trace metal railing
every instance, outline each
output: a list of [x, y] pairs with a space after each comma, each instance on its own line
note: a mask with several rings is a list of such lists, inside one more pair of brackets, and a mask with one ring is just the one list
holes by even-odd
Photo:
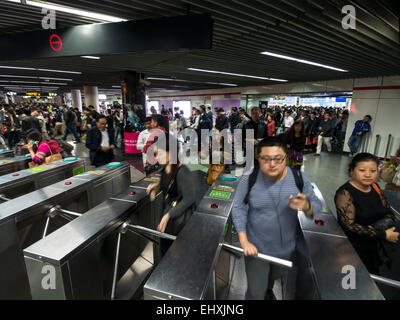
[[390, 279], [384, 277], [371, 274], [371, 277], [375, 282], [383, 284], [389, 286], [399, 289], [400, 289], [400, 281], [398, 281]]
[[389, 153], [390, 147], [392, 140], [392, 136], [393, 135], [389, 134], [388, 139], [388, 141], [385, 154], [385, 159], [388, 159], [388, 155]]
[[374, 151], [373, 155], [374, 153], [375, 157], [377, 155], [378, 143], [380, 140], [381, 137], [378, 133], [376, 136], [376, 141]]

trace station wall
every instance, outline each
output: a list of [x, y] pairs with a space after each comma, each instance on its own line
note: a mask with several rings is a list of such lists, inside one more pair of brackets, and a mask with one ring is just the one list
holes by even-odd
[[344, 151], [349, 152], [347, 142], [353, 130], [355, 121], [362, 119], [365, 115], [370, 114], [373, 118], [371, 125], [372, 130], [370, 134], [366, 136], [360, 150], [373, 153], [376, 145], [376, 135], [380, 135], [381, 139], [377, 146], [376, 156], [385, 157], [386, 150], [390, 133], [393, 137], [389, 149], [388, 156], [393, 156], [400, 145], [400, 76], [393, 76], [389, 77], [383, 77], [310, 82], [298, 83], [289, 83], [273, 85], [252, 87], [239, 87], [211, 90], [189, 91], [175, 95], [168, 93], [163, 94], [162, 92], [150, 94], [148, 99], [153, 100], [173, 101], [174, 100], [190, 100], [193, 106], [197, 106], [203, 104], [211, 104], [215, 101], [220, 100], [240, 100], [240, 106], [244, 108], [254, 105], [258, 107], [258, 99], [252, 101], [250, 95], [278, 95], [302, 93], [333, 92], [353, 92], [353, 98], [346, 135], [346, 140]]

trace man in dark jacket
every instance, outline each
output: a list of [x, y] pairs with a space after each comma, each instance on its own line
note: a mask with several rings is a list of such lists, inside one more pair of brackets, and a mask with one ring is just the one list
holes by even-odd
[[328, 152], [332, 151], [331, 143], [331, 139], [333, 132], [334, 127], [331, 119], [329, 113], [325, 113], [324, 116], [324, 120], [319, 123], [318, 138], [318, 142], [317, 151], [316, 155], [319, 156], [321, 152], [323, 143], [327, 144]]
[[236, 107], [234, 107], [233, 109], [232, 107], [230, 118], [229, 116], [229, 121], [231, 129], [232, 134], [235, 128], [236, 129], [239, 124], [241, 121], [240, 116]]
[[76, 119], [76, 115], [72, 110], [72, 108], [69, 108], [65, 106], [63, 106], [64, 114], [65, 115], [63, 115], [66, 126], [64, 136], [61, 140], [66, 141], [68, 134], [71, 133], [73, 134], [77, 142], [78, 143], [82, 142], [81, 141], [79, 136], [75, 130], [74, 125], [73, 125]]
[[251, 121], [245, 124], [242, 130], [243, 147], [245, 150], [246, 144], [246, 140], [250, 139], [245, 134], [249, 132], [246, 130], [253, 130], [254, 134], [254, 143], [256, 144], [263, 139], [268, 137], [268, 132], [267, 127], [264, 121], [260, 120], [260, 110], [258, 107], [254, 107], [251, 111]]
[[90, 157], [92, 165], [98, 167], [106, 164], [112, 161], [114, 157], [113, 150], [115, 149], [114, 138], [112, 134], [107, 130], [107, 118], [103, 115], [99, 115], [96, 120], [96, 126], [90, 129], [87, 134], [86, 142], [86, 146], [90, 151]]
[[229, 122], [227, 117], [226, 116], [224, 109], [220, 108], [218, 111], [218, 114], [216, 120], [215, 128], [220, 131], [222, 131], [229, 128]]

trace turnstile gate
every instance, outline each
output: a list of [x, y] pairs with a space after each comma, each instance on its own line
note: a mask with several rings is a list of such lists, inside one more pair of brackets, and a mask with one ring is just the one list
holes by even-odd
[[[122, 163], [118, 166], [104, 166], [88, 172], [67, 179], [6, 202], [0, 205], [0, 299], [31, 299], [31, 294], [22, 250], [41, 239], [44, 233], [48, 235], [70, 221], [73, 217], [67, 212], [84, 213], [100, 203], [125, 189], [130, 183], [130, 166]], [[67, 244], [71, 239], [66, 239]]]

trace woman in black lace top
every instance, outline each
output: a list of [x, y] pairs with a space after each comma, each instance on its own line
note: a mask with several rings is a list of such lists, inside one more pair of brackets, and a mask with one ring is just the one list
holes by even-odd
[[378, 186], [375, 182], [378, 172], [378, 159], [371, 154], [365, 153], [361, 153], [354, 157], [350, 165], [349, 172], [351, 176], [351, 180], [338, 189], [335, 196], [335, 201], [337, 212], [339, 222], [369, 272], [375, 274], [379, 274], [379, 267], [382, 261], [379, 251], [379, 245], [380, 241], [387, 241], [395, 244], [399, 238], [399, 234], [394, 228], [381, 229], [377, 226], [377, 222], [385, 218], [394, 221], [394, 217], [389, 204], [383, 196]]

